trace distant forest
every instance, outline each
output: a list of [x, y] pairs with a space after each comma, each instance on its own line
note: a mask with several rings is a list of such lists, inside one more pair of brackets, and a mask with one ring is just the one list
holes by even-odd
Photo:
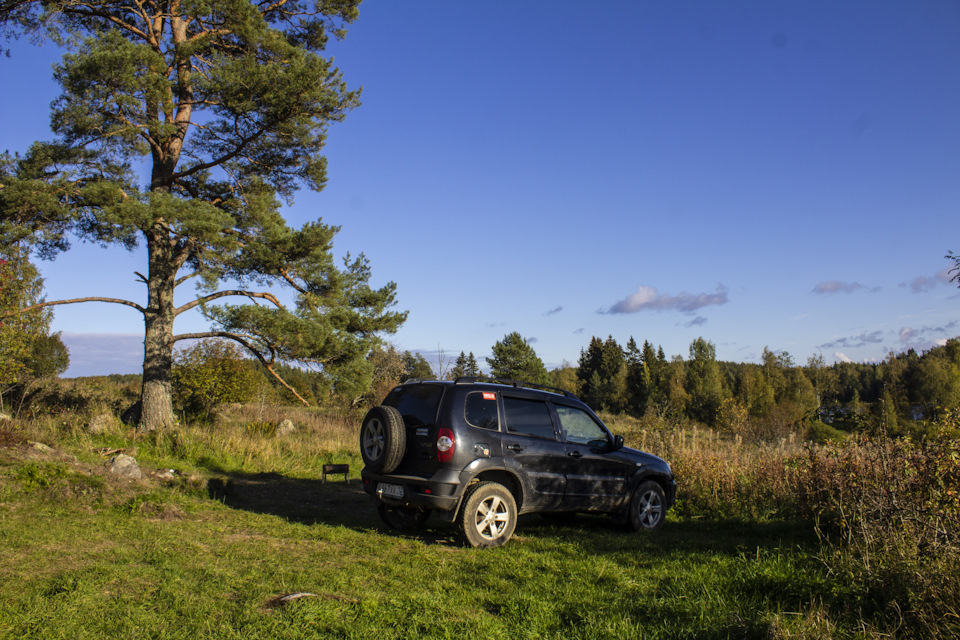
[[[882, 362], [873, 364], [844, 362], [828, 365], [819, 354], [800, 364], [788, 353], [764, 349], [760, 364], [717, 361], [714, 344], [700, 337], [692, 342], [687, 357], [676, 355], [668, 358], [661, 347], [645, 342], [639, 346], [632, 337], [624, 347], [612, 338], [593, 337], [576, 364], [548, 371], [546, 383], [572, 391], [597, 411], [630, 415], [655, 423], [691, 422], [757, 439], [777, 439], [795, 432], [825, 425], [844, 431], [879, 431], [899, 435], [922, 432], [933, 422], [955, 421], [960, 407], [960, 337], [921, 353], [912, 350], [899, 354], [891, 354]], [[409, 378], [439, 377], [437, 373], [419, 353], [397, 353], [392, 347], [374, 353], [373, 396], [384, 393], [394, 384]], [[472, 353], [462, 356], [439, 375], [448, 378], [481, 373]], [[312, 374], [284, 373], [296, 387], [324, 387]]]
[[[924, 435], [936, 424], [936, 433], [960, 427], [960, 336], [921, 353], [914, 350], [888, 356], [882, 363], [825, 363], [822, 356], [811, 357], [801, 365], [788, 353], [763, 350], [760, 364], [717, 361], [714, 344], [700, 337], [692, 342], [687, 356], [665, 356], [663, 349], [646, 342], [639, 346], [632, 337], [624, 347], [612, 338], [593, 337], [575, 364], [552, 369], [540, 382], [573, 392], [598, 412], [631, 415], [651, 427], [694, 423], [755, 440], [775, 440], [797, 434], [841, 435], [845, 432], [886, 433], [892, 435]], [[420, 353], [400, 352], [390, 345], [376, 349], [367, 359], [368, 368], [344, 384], [316, 372], [279, 365], [278, 372], [311, 404], [349, 408], [378, 403], [393, 386], [412, 378], [455, 378], [461, 375], [484, 375], [472, 353], [441, 362], [439, 373]], [[274, 393], [287, 400], [297, 401], [288, 391], [277, 385]], [[263, 377], [265, 384], [275, 384], [273, 377]], [[532, 380], [519, 372], [514, 379]], [[247, 359], [249, 367], [260, 366]]]
[[662, 349], [645, 342], [640, 348], [632, 338], [623, 349], [611, 336], [604, 340], [594, 337], [574, 368], [577, 392], [590, 405], [610, 412], [696, 422], [764, 439], [778, 437], [813, 423], [829, 424], [844, 430], [881, 430], [896, 435], [924, 429], [929, 422], [954, 419], [960, 402], [960, 337], [922, 353], [911, 350], [901, 354], [891, 354], [882, 363], [870, 364], [842, 362], [827, 366], [822, 356], [814, 356], [801, 365], [787, 352], [774, 353], [765, 347], [760, 364], [717, 361], [714, 345], [700, 337], [690, 344], [688, 357], [674, 356], [667, 360]]

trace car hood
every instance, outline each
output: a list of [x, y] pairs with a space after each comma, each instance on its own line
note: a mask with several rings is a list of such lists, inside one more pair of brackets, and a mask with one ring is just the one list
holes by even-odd
[[665, 468], [669, 471], [670, 467], [669, 463], [663, 459], [653, 454], [629, 447], [624, 446], [620, 451], [624, 454], [646, 465], [653, 466], [661, 466]]

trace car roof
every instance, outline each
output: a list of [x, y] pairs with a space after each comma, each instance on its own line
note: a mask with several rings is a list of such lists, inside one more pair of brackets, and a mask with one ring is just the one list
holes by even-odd
[[475, 385], [490, 388], [500, 388], [504, 386], [554, 395], [559, 395], [579, 401], [576, 395], [567, 390], [542, 384], [501, 378], [494, 378], [475, 376], [459, 377], [455, 380], [417, 379], [410, 379], [400, 385], [417, 384], [437, 384], [446, 386], [455, 385]]

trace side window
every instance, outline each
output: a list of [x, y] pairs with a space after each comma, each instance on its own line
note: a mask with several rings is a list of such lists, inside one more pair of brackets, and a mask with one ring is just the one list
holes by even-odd
[[497, 398], [496, 393], [490, 392], [472, 392], [467, 395], [464, 408], [465, 412], [465, 419], [469, 425], [485, 429], [495, 430], [499, 430], [499, 422], [497, 406]]
[[507, 431], [511, 433], [526, 435], [555, 440], [556, 437], [548, 406], [542, 401], [505, 397], [503, 398]]
[[579, 444], [587, 444], [591, 446], [603, 446], [609, 443], [607, 432], [600, 425], [596, 423], [590, 415], [578, 408], [556, 405], [556, 409], [566, 441]]

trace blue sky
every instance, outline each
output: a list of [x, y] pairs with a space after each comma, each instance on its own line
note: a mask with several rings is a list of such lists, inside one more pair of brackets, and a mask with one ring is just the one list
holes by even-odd
[[[947, 250], [960, 250], [960, 3], [950, 1], [676, 2], [464, 2], [367, 0], [346, 39], [330, 48], [350, 87], [363, 86], [363, 105], [329, 130], [329, 184], [322, 193], [300, 192], [286, 213], [291, 226], [318, 218], [341, 227], [335, 250], [366, 253], [373, 269], [373, 284], [398, 283], [398, 308], [411, 311], [407, 323], [391, 340], [401, 350], [419, 351], [429, 358], [472, 351], [482, 363], [494, 343], [513, 330], [525, 336], [549, 368], [575, 362], [592, 337], [645, 340], [686, 358], [690, 342], [700, 336], [714, 343], [720, 360], [757, 361], [764, 349], [789, 352], [799, 364], [820, 352], [828, 362], [879, 360], [892, 351], [928, 348], [960, 333], [960, 290], [946, 281]], [[139, 371], [142, 358], [142, 323], [135, 311], [112, 304], [58, 306], [54, 323], [71, 349], [70, 376]], [[58, 94], [49, 72], [57, 49], [19, 41], [0, 63], [0, 121], [18, 123], [0, 132], [0, 149], [24, 151], [32, 140], [48, 138], [49, 103]], [[40, 263], [49, 300], [92, 295], [145, 299], [133, 272], [145, 268], [142, 254], [78, 245], [52, 263]], [[178, 333], [203, 328], [202, 317], [178, 319]]]

